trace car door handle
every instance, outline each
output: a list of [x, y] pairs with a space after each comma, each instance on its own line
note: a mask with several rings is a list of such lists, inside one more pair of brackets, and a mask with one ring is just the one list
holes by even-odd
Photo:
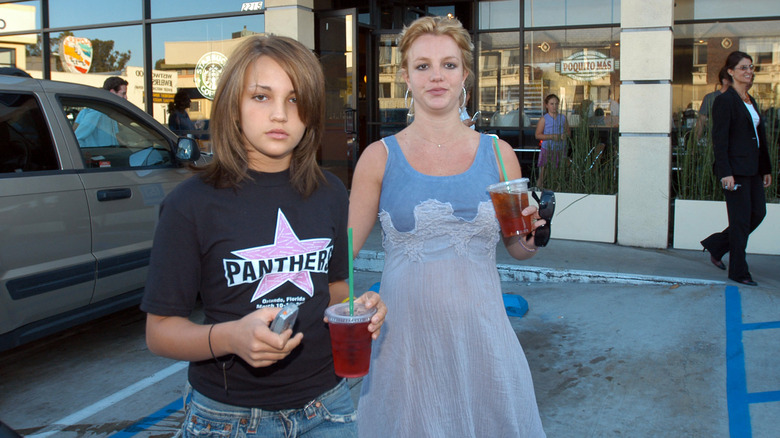
[[131, 190], [128, 188], [122, 188], [120, 189], [115, 189], [99, 190], [97, 193], [97, 198], [99, 202], [109, 201], [123, 199], [131, 197]]

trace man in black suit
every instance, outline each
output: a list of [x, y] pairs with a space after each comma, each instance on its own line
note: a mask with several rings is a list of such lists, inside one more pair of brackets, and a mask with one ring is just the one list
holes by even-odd
[[759, 226], [766, 214], [764, 188], [771, 184], [771, 165], [769, 157], [764, 122], [758, 113], [758, 107], [754, 99], [747, 92], [752, 84], [753, 72], [752, 58], [742, 52], [733, 52], [727, 60], [726, 67], [733, 80], [733, 86], [715, 99], [712, 109], [713, 126], [712, 133], [716, 172], [722, 183], [727, 206], [729, 225], [724, 231], [713, 234], [701, 242], [704, 248], [710, 252], [712, 263], [721, 269], [727, 269], [720, 259], [729, 251], [729, 278], [742, 284], [755, 285], [747, 265], [745, 252], [749, 234]]

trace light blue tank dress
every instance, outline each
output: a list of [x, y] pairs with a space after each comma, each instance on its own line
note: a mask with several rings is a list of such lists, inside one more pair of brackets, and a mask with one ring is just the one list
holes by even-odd
[[379, 207], [385, 257], [380, 293], [389, 310], [379, 338], [373, 344], [370, 372], [363, 380], [358, 410], [359, 437], [545, 437], [535, 398], [531, 375], [523, 350], [505, 312], [495, 257], [499, 228], [486, 187], [499, 181], [499, 171], [491, 137], [482, 135], [474, 162], [465, 173], [451, 176], [432, 176], [419, 173], [409, 165], [394, 137], [383, 138], [388, 154]]

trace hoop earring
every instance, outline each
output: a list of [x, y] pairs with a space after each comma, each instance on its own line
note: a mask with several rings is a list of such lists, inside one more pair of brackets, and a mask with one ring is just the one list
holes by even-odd
[[412, 96], [410, 102], [408, 98], [409, 96], [409, 89], [407, 89], [405, 94], [404, 103], [408, 110], [406, 118], [407, 125], [411, 123], [413, 121], [414, 115], [414, 97]]
[[467, 103], [467, 92], [465, 88], [465, 86], [463, 86], [462, 89], [462, 102], [460, 106], [460, 108], [465, 108], [465, 107]]

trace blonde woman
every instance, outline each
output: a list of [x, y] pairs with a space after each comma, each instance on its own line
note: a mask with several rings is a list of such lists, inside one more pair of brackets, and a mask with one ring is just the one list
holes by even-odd
[[[373, 344], [371, 369], [363, 381], [358, 410], [359, 435], [363, 437], [544, 437], [530, 371], [524, 354], [503, 308], [500, 282], [495, 261], [496, 246], [500, 238], [499, 227], [486, 188], [502, 177], [493, 138], [479, 133], [462, 124], [459, 114], [467, 78], [472, 72], [472, 46], [468, 33], [458, 20], [441, 17], [423, 17], [404, 30], [399, 45], [402, 58], [403, 77], [414, 100], [414, 121], [399, 133], [372, 144], [363, 152], [355, 171], [350, 199], [349, 222], [354, 231], [354, 249], [359, 251], [379, 216], [384, 234], [385, 261], [380, 292], [389, 312], [381, 334]], [[531, 234], [503, 240], [510, 254], [519, 259], [528, 259], [538, 251]], [[521, 178], [521, 169], [511, 147], [505, 141], [497, 141], [509, 179]], [[523, 213], [539, 219], [536, 207], [527, 207]], [[537, 219], [535, 228], [546, 222]]]

